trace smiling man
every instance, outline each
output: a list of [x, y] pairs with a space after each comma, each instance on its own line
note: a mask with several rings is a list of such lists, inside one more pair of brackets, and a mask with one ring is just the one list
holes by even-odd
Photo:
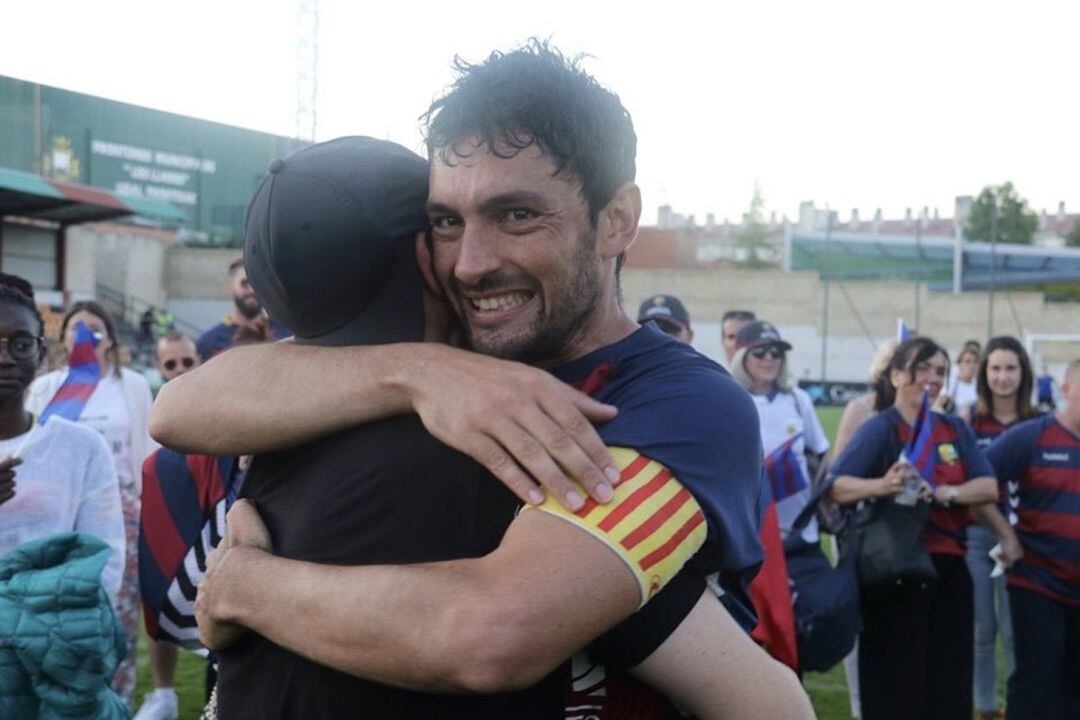
[[[479, 459], [525, 498], [535, 479], [558, 490], [558, 498], [517, 516], [496, 551], [475, 560], [396, 566], [328, 567], [273, 557], [257, 547], [228, 548], [199, 594], [208, 642], [220, 642], [229, 623], [245, 626], [294, 652], [355, 675], [412, 689], [490, 691], [520, 687], [535, 681], [617, 622], [649, 615], [636, 613], [672, 575], [664, 563], [692, 542], [701, 544], [682, 572], [696, 607], [719, 607], [704, 586], [705, 575], [718, 572], [729, 610], [746, 627], [753, 623], [745, 586], [761, 559], [757, 536], [761, 454], [753, 408], [746, 394], [715, 364], [652, 327], [642, 328], [620, 308], [617, 277], [622, 255], [636, 235], [641, 203], [633, 178], [636, 140], [629, 117], [617, 98], [562, 56], [539, 43], [476, 65], [459, 64], [461, 77], [447, 96], [433, 104], [429, 117], [431, 242], [418, 245], [421, 267], [453, 307], [473, 351], [544, 367], [567, 386], [529, 368], [429, 343], [353, 348], [270, 347], [235, 350], [164, 390], [153, 431], [171, 445], [214, 452], [261, 452], [293, 445], [374, 419], [415, 410], [435, 436]], [[662, 654], [672, 631], [669, 626], [638, 625], [636, 637]], [[608, 421], [598, 429], [607, 451], [596, 452], [584, 416]], [[718, 670], [697, 690], [705, 698], [724, 674]], [[617, 415], [571, 390], [569, 384], [618, 409]], [[716, 715], [715, 703], [691, 708], [703, 718]], [[471, 428], [480, 415], [484, 430], [477, 441]], [[259, 395], [268, 382], [278, 390], [272, 399]], [[687, 676], [676, 671], [666, 678], [677, 686]], [[786, 707], [794, 716], [805, 714], [798, 701]], [[743, 705], [740, 717], [753, 717], [756, 709]]]

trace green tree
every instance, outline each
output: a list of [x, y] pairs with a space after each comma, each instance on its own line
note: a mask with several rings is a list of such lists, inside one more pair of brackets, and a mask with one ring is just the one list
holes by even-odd
[[748, 211], [743, 214], [741, 227], [736, 234], [734, 240], [735, 246], [747, 249], [747, 259], [742, 263], [752, 267], [762, 267], [771, 264], [763, 257], [770, 253], [773, 249], [766, 236], [765, 205], [759, 184], [755, 182], [753, 194]]
[[1080, 219], [1074, 223], [1074, 224], [1071, 230], [1065, 236], [1066, 245], [1070, 247], [1080, 247]]
[[1011, 182], [996, 186], [986, 186], [975, 200], [970, 215], [965, 223], [964, 234], [970, 240], [992, 242], [992, 228], [996, 227], [996, 240], [1001, 243], [1016, 244], [1030, 244], [1038, 224], [1038, 217], [1028, 206], [1027, 201], [1019, 196]]

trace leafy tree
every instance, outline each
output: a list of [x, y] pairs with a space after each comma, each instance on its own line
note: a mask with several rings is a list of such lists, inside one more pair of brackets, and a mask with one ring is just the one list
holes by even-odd
[[736, 234], [734, 240], [735, 246], [744, 248], [748, 251], [747, 258], [743, 263], [752, 267], [762, 267], [770, 264], [764, 257], [771, 253], [773, 249], [766, 236], [765, 205], [759, 184], [755, 182], [754, 190], [748, 211], [743, 214], [741, 227]]
[[1080, 219], [1074, 223], [1074, 224], [1071, 230], [1065, 235], [1066, 245], [1070, 247], [1080, 247]]
[[1019, 196], [1010, 181], [998, 186], [986, 186], [975, 200], [970, 215], [965, 223], [964, 234], [970, 240], [991, 242], [992, 227], [996, 227], [997, 242], [1012, 244], [1030, 244], [1038, 224], [1038, 217], [1028, 206], [1027, 201]]

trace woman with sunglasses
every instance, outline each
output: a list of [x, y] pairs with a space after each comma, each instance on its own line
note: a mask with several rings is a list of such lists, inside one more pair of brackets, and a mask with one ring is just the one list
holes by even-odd
[[[964, 530], [973, 516], [993, 529], [1004, 547], [1003, 563], [1010, 564], [1021, 554], [1016, 536], [996, 508], [997, 486], [992, 469], [976, 445], [972, 430], [958, 417], [931, 413], [934, 454], [929, 476], [933, 506], [922, 539], [938, 574], [935, 581], [919, 583], [901, 580], [884, 591], [862, 592], [863, 629], [859, 641], [859, 681], [863, 720], [880, 720], [884, 718], [966, 720], [972, 717], [972, 662], [973, 624], [972, 583], [964, 558]], [[947, 376], [949, 363], [945, 351], [929, 337], [917, 337], [900, 343], [889, 362], [874, 402], [879, 414], [864, 422], [830, 470], [837, 477], [829, 494], [836, 502], [847, 505], [863, 501], [891, 502], [916, 475], [913, 466], [898, 459], [921, 409], [924, 393], [936, 398]]]
[[[829, 442], [818, 418], [811, 399], [806, 392], [792, 385], [787, 372], [787, 352], [793, 347], [781, 338], [774, 325], [761, 320], [748, 323], [736, 335], [736, 347], [731, 366], [732, 375], [749, 391], [758, 411], [763, 450], [766, 456], [766, 474], [774, 465], [768, 460], [788, 450], [795, 459], [801, 476], [786, 482], [779, 477], [770, 477], [773, 498], [776, 502], [779, 522], [784, 539], [790, 533], [793, 522], [810, 498], [812, 477], [807, 454], [816, 465], [829, 449]], [[804, 544], [816, 550], [819, 539], [817, 523], [813, 517], [801, 533]]]
[[[1011, 675], [1014, 667], [1013, 637], [1004, 575], [992, 579], [993, 562], [988, 553], [997, 541], [993, 534], [979, 524], [967, 528], [967, 563], [974, 582], [975, 628], [974, 664], [975, 708], [980, 719], [988, 720], [999, 716], [997, 706], [996, 640], [999, 629], [1005, 649], [1006, 676]], [[975, 378], [977, 398], [971, 413], [971, 425], [979, 445], [984, 451], [998, 437], [1016, 423], [1041, 415], [1032, 403], [1034, 376], [1026, 350], [1015, 337], [998, 335], [988, 342], [980, 360]]]
[[[120, 490], [125, 525], [125, 563], [122, 584], [116, 611], [127, 633], [128, 652], [114, 679], [114, 688], [131, 706], [135, 687], [135, 648], [140, 612], [138, 576], [138, 548], [142, 462], [157, 447], [148, 434], [148, 421], [152, 398], [148, 382], [142, 375], [121, 366], [115, 324], [107, 311], [95, 301], [81, 301], [73, 304], [65, 315], [61, 328], [61, 338], [69, 355], [75, 349], [76, 325], [81, 322], [93, 333], [97, 341], [95, 353], [100, 370], [100, 379], [79, 416], [78, 423], [98, 431], [109, 445]], [[39, 413], [46, 407], [67, 376], [67, 367], [40, 376], [31, 384], [26, 405], [32, 412]]]

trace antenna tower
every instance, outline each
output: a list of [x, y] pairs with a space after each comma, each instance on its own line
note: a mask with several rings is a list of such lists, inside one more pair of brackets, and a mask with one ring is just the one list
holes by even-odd
[[315, 142], [317, 126], [317, 103], [318, 35], [319, 23], [318, 0], [298, 0], [297, 27], [297, 100], [295, 120], [295, 134], [298, 139]]

